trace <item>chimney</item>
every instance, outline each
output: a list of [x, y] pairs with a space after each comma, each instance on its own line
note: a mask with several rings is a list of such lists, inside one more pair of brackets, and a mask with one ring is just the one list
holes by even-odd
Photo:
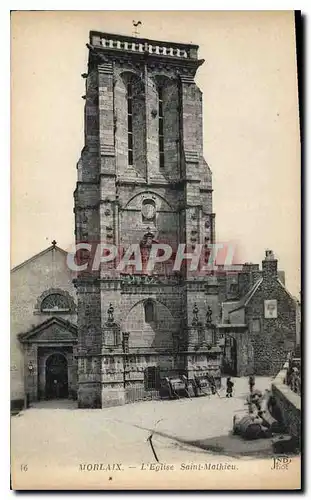
[[239, 292], [240, 296], [241, 296], [245, 295], [248, 291], [254, 284], [259, 279], [261, 278], [261, 272], [259, 269], [259, 264], [248, 263], [244, 263], [243, 266], [242, 271], [240, 272], [238, 276]]
[[265, 258], [262, 262], [262, 275], [264, 280], [267, 279], [271, 279], [278, 278], [278, 273], [277, 266], [278, 262], [274, 255], [273, 251], [271, 250], [266, 250], [265, 253]]

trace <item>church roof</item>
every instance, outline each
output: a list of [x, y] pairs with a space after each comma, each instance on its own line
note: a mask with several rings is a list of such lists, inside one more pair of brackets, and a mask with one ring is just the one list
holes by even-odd
[[295, 302], [297, 302], [297, 299], [291, 294], [282, 281], [283, 280], [278, 279], [277, 281], [278, 283], [291, 299]]
[[11, 269], [11, 272], [15, 272], [16, 271], [22, 267], [34, 261], [38, 258], [48, 253], [53, 250], [56, 250], [62, 253], [66, 256], [67, 254], [67, 252], [61, 248], [56, 245], [57, 244], [52, 244], [52, 245], [38, 253], [34, 255], [28, 259], [19, 264]]
[[258, 289], [261, 284], [263, 280], [263, 278], [260, 278], [259, 280], [254, 283], [254, 284], [248, 291], [241, 299], [237, 304], [235, 308], [230, 311], [230, 313], [233, 313], [231, 312], [236, 311], [245, 307], [249, 302]]
[[32, 341], [35, 339], [40, 341], [40, 336], [42, 341], [49, 340], [45, 338], [42, 340], [42, 334], [44, 331], [48, 331], [49, 328], [55, 326], [59, 328], [59, 331], [51, 331], [52, 337], [50, 340], [56, 340], [69, 341], [77, 339], [77, 326], [65, 319], [53, 316], [49, 318], [41, 323], [32, 327], [27, 331], [18, 335], [19, 340], [23, 343]]

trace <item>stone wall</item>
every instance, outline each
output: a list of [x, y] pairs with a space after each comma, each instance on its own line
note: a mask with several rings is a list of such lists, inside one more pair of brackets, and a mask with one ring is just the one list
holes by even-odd
[[[276, 375], [284, 364], [288, 352], [294, 350], [296, 338], [296, 306], [293, 299], [276, 277], [263, 278], [264, 279], [254, 295], [245, 309], [245, 322], [249, 325], [250, 335], [254, 351], [254, 370], [257, 375]], [[265, 318], [264, 311], [264, 301], [268, 299], [273, 299], [277, 300], [277, 318]], [[252, 326], [254, 320], [258, 320], [259, 327], [259, 331], [253, 331]]]
[[295, 438], [300, 445], [301, 433], [301, 397], [290, 389], [290, 387], [284, 383], [288, 366], [287, 361], [272, 383], [272, 394], [275, 398], [279, 410], [280, 410], [284, 426], [288, 434], [289, 434]]
[[[235, 363], [236, 365], [236, 373], [232, 373], [232, 375], [241, 376], [247, 376], [253, 374], [254, 367], [253, 364], [253, 347], [251, 343], [246, 325], [235, 325], [223, 324], [218, 326], [218, 332], [223, 341], [224, 348], [223, 355], [223, 369], [224, 373], [231, 370]], [[230, 339], [234, 339], [235, 342], [233, 352], [231, 350], [231, 346]], [[236, 357], [234, 360], [233, 357], [235, 352]]]
[[180, 377], [181, 374], [186, 374], [190, 380], [195, 376], [202, 377], [208, 374], [214, 376], [217, 388], [221, 387], [220, 358], [221, 350], [217, 347], [213, 347], [208, 351], [204, 350], [181, 353], [177, 355], [162, 353], [137, 354], [132, 352], [127, 354], [122, 353], [120, 349], [115, 349], [114, 353], [109, 353], [107, 348], [103, 350], [101, 371], [102, 393], [102, 407], [107, 407], [121, 405], [126, 403], [149, 399], [156, 399], [160, 398], [160, 384], [156, 387], [148, 387], [147, 380], [147, 373], [150, 368], [157, 368], [160, 380], [166, 377]]

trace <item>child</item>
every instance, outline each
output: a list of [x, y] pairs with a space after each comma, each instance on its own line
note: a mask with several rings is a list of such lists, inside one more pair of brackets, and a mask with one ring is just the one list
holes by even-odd
[[232, 382], [230, 377], [227, 378], [226, 396], [227, 397], [232, 397], [232, 395], [234, 383]]

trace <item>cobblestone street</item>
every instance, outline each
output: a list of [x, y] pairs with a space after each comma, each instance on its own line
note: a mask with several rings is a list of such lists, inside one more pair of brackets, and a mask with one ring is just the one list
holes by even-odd
[[[56, 459], [58, 464], [98, 462], [121, 462], [129, 464], [154, 461], [154, 457], [147, 439], [151, 432], [155, 431], [153, 439], [154, 447], [160, 461], [166, 462], [171, 461], [206, 459], [207, 450], [202, 449], [201, 442], [209, 438], [227, 437], [232, 428], [232, 418], [235, 413], [246, 411], [245, 400], [248, 389], [247, 378], [233, 379], [235, 383], [234, 397], [229, 399], [225, 397], [225, 380], [218, 395], [171, 401], [150, 401], [99, 410], [82, 410], [72, 408], [72, 404], [65, 401], [45, 403], [40, 403], [12, 418], [12, 455], [22, 463], [38, 462], [48, 464]], [[269, 388], [271, 380], [265, 377], [256, 378], [256, 387], [262, 390]], [[223, 455], [230, 456], [230, 452], [224, 446]]]

